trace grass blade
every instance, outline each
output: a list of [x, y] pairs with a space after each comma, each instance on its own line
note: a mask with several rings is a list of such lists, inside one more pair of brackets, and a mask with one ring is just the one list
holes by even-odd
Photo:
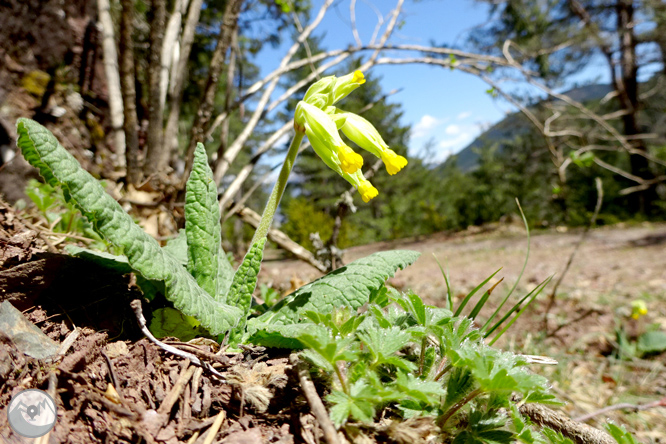
[[513, 293], [517, 287], [523, 275], [527, 265], [530, 253], [531, 241], [529, 226], [524, 213], [518, 199], [516, 197], [516, 202], [525, 226], [527, 233], [527, 250], [524, 263], [521, 271], [516, 281], [502, 302], [488, 320], [486, 324], [489, 324], [499, 313], [501, 309]]
[[446, 307], [450, 310], [453, 310], [453, 299], [452, 290], [449, 279], [448, 274], [448, 266], [446, 273], [445, 271], [435, 254], [433, 252], [433, 256], [439, 267], [441, 271], [446, 284], [447, 290], [447, 302], [448, 306]]
[[[530, 293], [534, 293], [526, 304], [522, 308], [497, 335], [493, 339], [489, 344], [491, 346], [501, 337], [524, 312], [541, 292], [550, 281], [553, 277], [551, 275]], [[515, 311], [516, 306], [511, 312]], [[494, 331], [495, 327], [491, 330]], [[498, 327], [500, 324], [498, 322]]]
[[463, 300], [458, 308], [454, 314], [454, 316], [458, 317], [466, 305], [478, 290], [488, 283], [488, 281], [494, 277], [502, 268], [500, 268], [486, 279], [480, 284], [471, 291]]
[[475, 319], [487, 301], [494, 289], [502, 282], [504, 278], [502, 278], [497, 282], [489, 289], [488, 289], [477, 303], [470, 314], [467, 316], [471, 319]]

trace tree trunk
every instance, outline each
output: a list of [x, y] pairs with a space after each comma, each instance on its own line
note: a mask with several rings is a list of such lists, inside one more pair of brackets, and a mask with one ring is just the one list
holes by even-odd
[[202, 6], [203, 0], [192, 0], [183, 32], [179, 52], [179, 56], [177, 66], [175, 73], [171, 78], [170, 97], [170, 109], [166, 129], [164, 135], [164, 143], [166, 148], [170, 153], [177, 150], [178, 146], [178, 126], [180, 114], [180, 109], [185, 81], [187, 78], [187, 66], [196, 28], [198, 23]]
[[166, 13], [166, 7], [165, 0], [152, 0], [151, 5], [150, 36], [150, 61], [148, 69], [149, 85], [149, 125], [148, 129], [146, 158], [144, 164], [144, 172], [146, 176], [164, 172], [168, 164], [170, 151], [163, 146], [163, 108], [161, 98], [161, 87], [162, 55]]
[[118, 57], [115, 40], [113, 22], [110, 13], [110, 7], [109, 0], [98, 0], [98, 13], [103, 35], [102, 41], [103, 59], [109, 97], [110, 118], [112, 129], [112, 142], [115, 149], [115, 155], [117, 156], [116, 165], [121, 168], [125, 168], [126, 164], [125, 159], [125, 134], [123, 131], [124, 118], [123, 113], [123, 103], [118, 62]]
[[170, 17], [165, 31], [162, 49], [160, 83], [160, 103], [164, 109], [169, 83], [169, 74], [172, 64], [177, 63], [177, 58], [174, 58], [174, 52], [179, 34], [181, 29], [183, 13], [187, 6], [187, 2], [183, 0], [176, 0], [173, 12]]
[[[638, 94], [638, 67], [636, 59], [636, 41], [633, 27], [634, 13], [633, 0], [618, 0], [616, 5], [617, 11], [617, 26], [620, 39], [620, 57], [619, 98], [623, 109], [629, 112], [622, 117], [625, 136], [634, 136], [641, 133], [638, 122], [638, 113], [640, 105]], [[647, 214], [651, 213], [654, 201], [657, 197], [655, 188], [651, 187], [646, 190], [640, 191], [629, 195], [631, 211]], [[648, 159], [640, 154], [630, 154], [630, 168], [632, 174], [647, 181], [655, 177], [650, 170]], [[646, 152], [647, 148], [641, 138], [631, 141], [633, 147], [637, 150]]]
[[136, 106], [135, 72], [132, 35], [133, 31], [133, 24], [134, 4], [133, 0], [121, 0], [122, 8], [120, 26], [120, 76], [124, 106], [124, 127], [126, 142], [127, 182], [134, 185], [138, 184], [142, 178], [139, 155], [138, 124]]
[[227, 53], [232, 43], [233, 37], [237, 30], [237, 26], [238, 18], [243, 0], [229, 0], [226, 5], [222, 23], [216, 47], [211, 59], [208, 77], [203, 96], [191, 130], [185, 159], [186, 163], [182, 183], [184, 184], [189, 174], [193, 160], [193, 155], [197, 142], [204, 142], [204, 135], [209, 125], [212, 114], [214, 102], [220, 75], [225, 63]]

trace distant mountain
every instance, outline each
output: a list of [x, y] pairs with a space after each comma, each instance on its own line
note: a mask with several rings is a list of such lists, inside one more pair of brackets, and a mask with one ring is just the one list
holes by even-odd
[[[502, 120], [488, 129], [457, 154], [457, 165], [463, 171], [469, 171], [474, 169], [477, 165], [479, 157], [478, 150], [483, 147], [493, 143], [500, 143], [499, 149], [503, 149], [502, 142], [512, 140], [515, 136], [527, 133], [531, 129], [532, 125], [522, 113], [518, 111], [508, 115]], [[563, 93], [572, 99], [581, 102], [587, 102], [593, 100], [599, 100], [612, 91], [611, 85], [601, 84], [594, 84], [585, 86], [574, 88]]]

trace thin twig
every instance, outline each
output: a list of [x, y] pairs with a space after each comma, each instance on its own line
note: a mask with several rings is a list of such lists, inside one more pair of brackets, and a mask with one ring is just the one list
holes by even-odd
[[209, 430], [203, 444], [211, 444], [213, 441], [226, 417], [226, 412], [222, 409], [216, 417], [215, 421]]
[[299, 358], [297, 354], [290, 354], [290, 363], [296, 368], [298, 375], [301, 387], [310, 407], [324, 434], [325, 441], [329, 444], [339, 444], [340, 442], [335, 428], [322, 401], [317, 392], [313, 382], [310, 378], [308, 368]]
[[544, 313], [543, 322], [543, 330], [548, 333], [548, 315], [554, 304], [557, 291], [559, 287], [570, 267], [580, 247], [587, 238], [591, 229], [596, 223], [601, 207], [603, 200], [603, 188], [601, 179], [598, 177], [594, 179], [597, 190], [597, 200], [594, 212], [589, 222], [575, 246], [563, 270], [550, 293], [547, 307]]
[[111, 360], [106, 353], [102, 349], [101, 354], [105, 359], [107, 363], [109, 369], [109, 373], [111, 377], [112, 383], [119, 397], [122, 399], [122, 394], [121, 387], [119, 383], [119, 379], [116, 372]]
[[195, 355], [178, 349], [172, 346], [165, 344], [154, 337], [147, 327], [146, 321], [142, 312], [141, 300], [136, 299], [131, 301], [130, 305], [134, 311], [136, 317], [141, 330], [146, 337], [151, 341], [167, 352], [181, 357], [185, 359], [189, 359], [192, 364], [203, 368], [221, 379], [226, 379], [223, 375], [212, 367], [209, 363], [203, 362]]
[[580, 422], [585, 422], [594, 417], [600, 415], [617, 410], [629, 410], [633, 412], [637, 412], [659, 407], [666, 407], [666, 397], [662, 398], [662, 399], [643, 404], [639, 404], [621, 403], [605, 407], [596, 411], [575, 418], [574, 420]]

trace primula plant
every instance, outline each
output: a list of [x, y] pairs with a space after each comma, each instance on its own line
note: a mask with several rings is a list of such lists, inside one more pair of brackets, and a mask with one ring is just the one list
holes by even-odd
[[[270, 225], [278, 207], [299, 148], [306, 135], [319, 158], [357, 189], [365, 203], [380, 193], [362, 174], [363, 158], [344, 142], [339, 131], [354, 143], [382, 160], [391, 176], [407, 165], [407, 160], [390, 149], [369, 121], [338, 108], [337, 103], [365, 82], [363, 74], [357, 71], [341, 77], [329, 76], [312, 85], [296, 108], [294, 122], [295, 135], [250, 247], [240, 266], [234, 271], [221, 247], [220, 220], [216, 187], [203, 144], [196, 147], [193, 169], [186, 186], [185, 229], [164, 247], [144, 232], [104, 189], [44, 127], [29, 119], [18, 119], [18, 145], [26, 159], [37, 168], [50, 186], [62, 188], [64, 198], [88, 219], [98, 234], [122, 254], [117, 256], [71, 247], [71, 253], [137, 276], [137, 283], [149, 300], [160, 292], [182, 313], [173, 310], [154, 314], [153, 331], [160, 336], [171, 334], [185, 339], [198, 334], [212, 335], [233, 345], [251, 344], [299, 350], [323, 383], [332, 422], [354, 440], [373, 433], [400, 442], [430, 439], [459, 443], [506, 443], [518, 440], [528, 443], [565, 443], [570, 441], [557, 432], [529, 421], [522, 408], [530, 403], [555, 403], [546, 380], [527, 369], [532, 359], [502, 351], [485, 344], [492, 333], [495, 341], [525, 309], [547, 282], [542, 283], [501, 316], [498, 309], [480, 329], [474, 321], [493, 288], [487, 290], [467, 317], [461, 314], [466, 305], [494, 274], [471, 292], [455, 311], [450, 291], [447, 308], [427, 307], [415, 293], [402, 294], [384, 285], [396, 271], [413, 263], [420, 254], [410, 251], [384, 251], [356, 261], [306, 285], [279, 302], [250, 309]], [[611, 431], [617, 440], [631, 442], [624, 431], [616, 427]], [[497, 329], [514, 315], [505, 328]]]

